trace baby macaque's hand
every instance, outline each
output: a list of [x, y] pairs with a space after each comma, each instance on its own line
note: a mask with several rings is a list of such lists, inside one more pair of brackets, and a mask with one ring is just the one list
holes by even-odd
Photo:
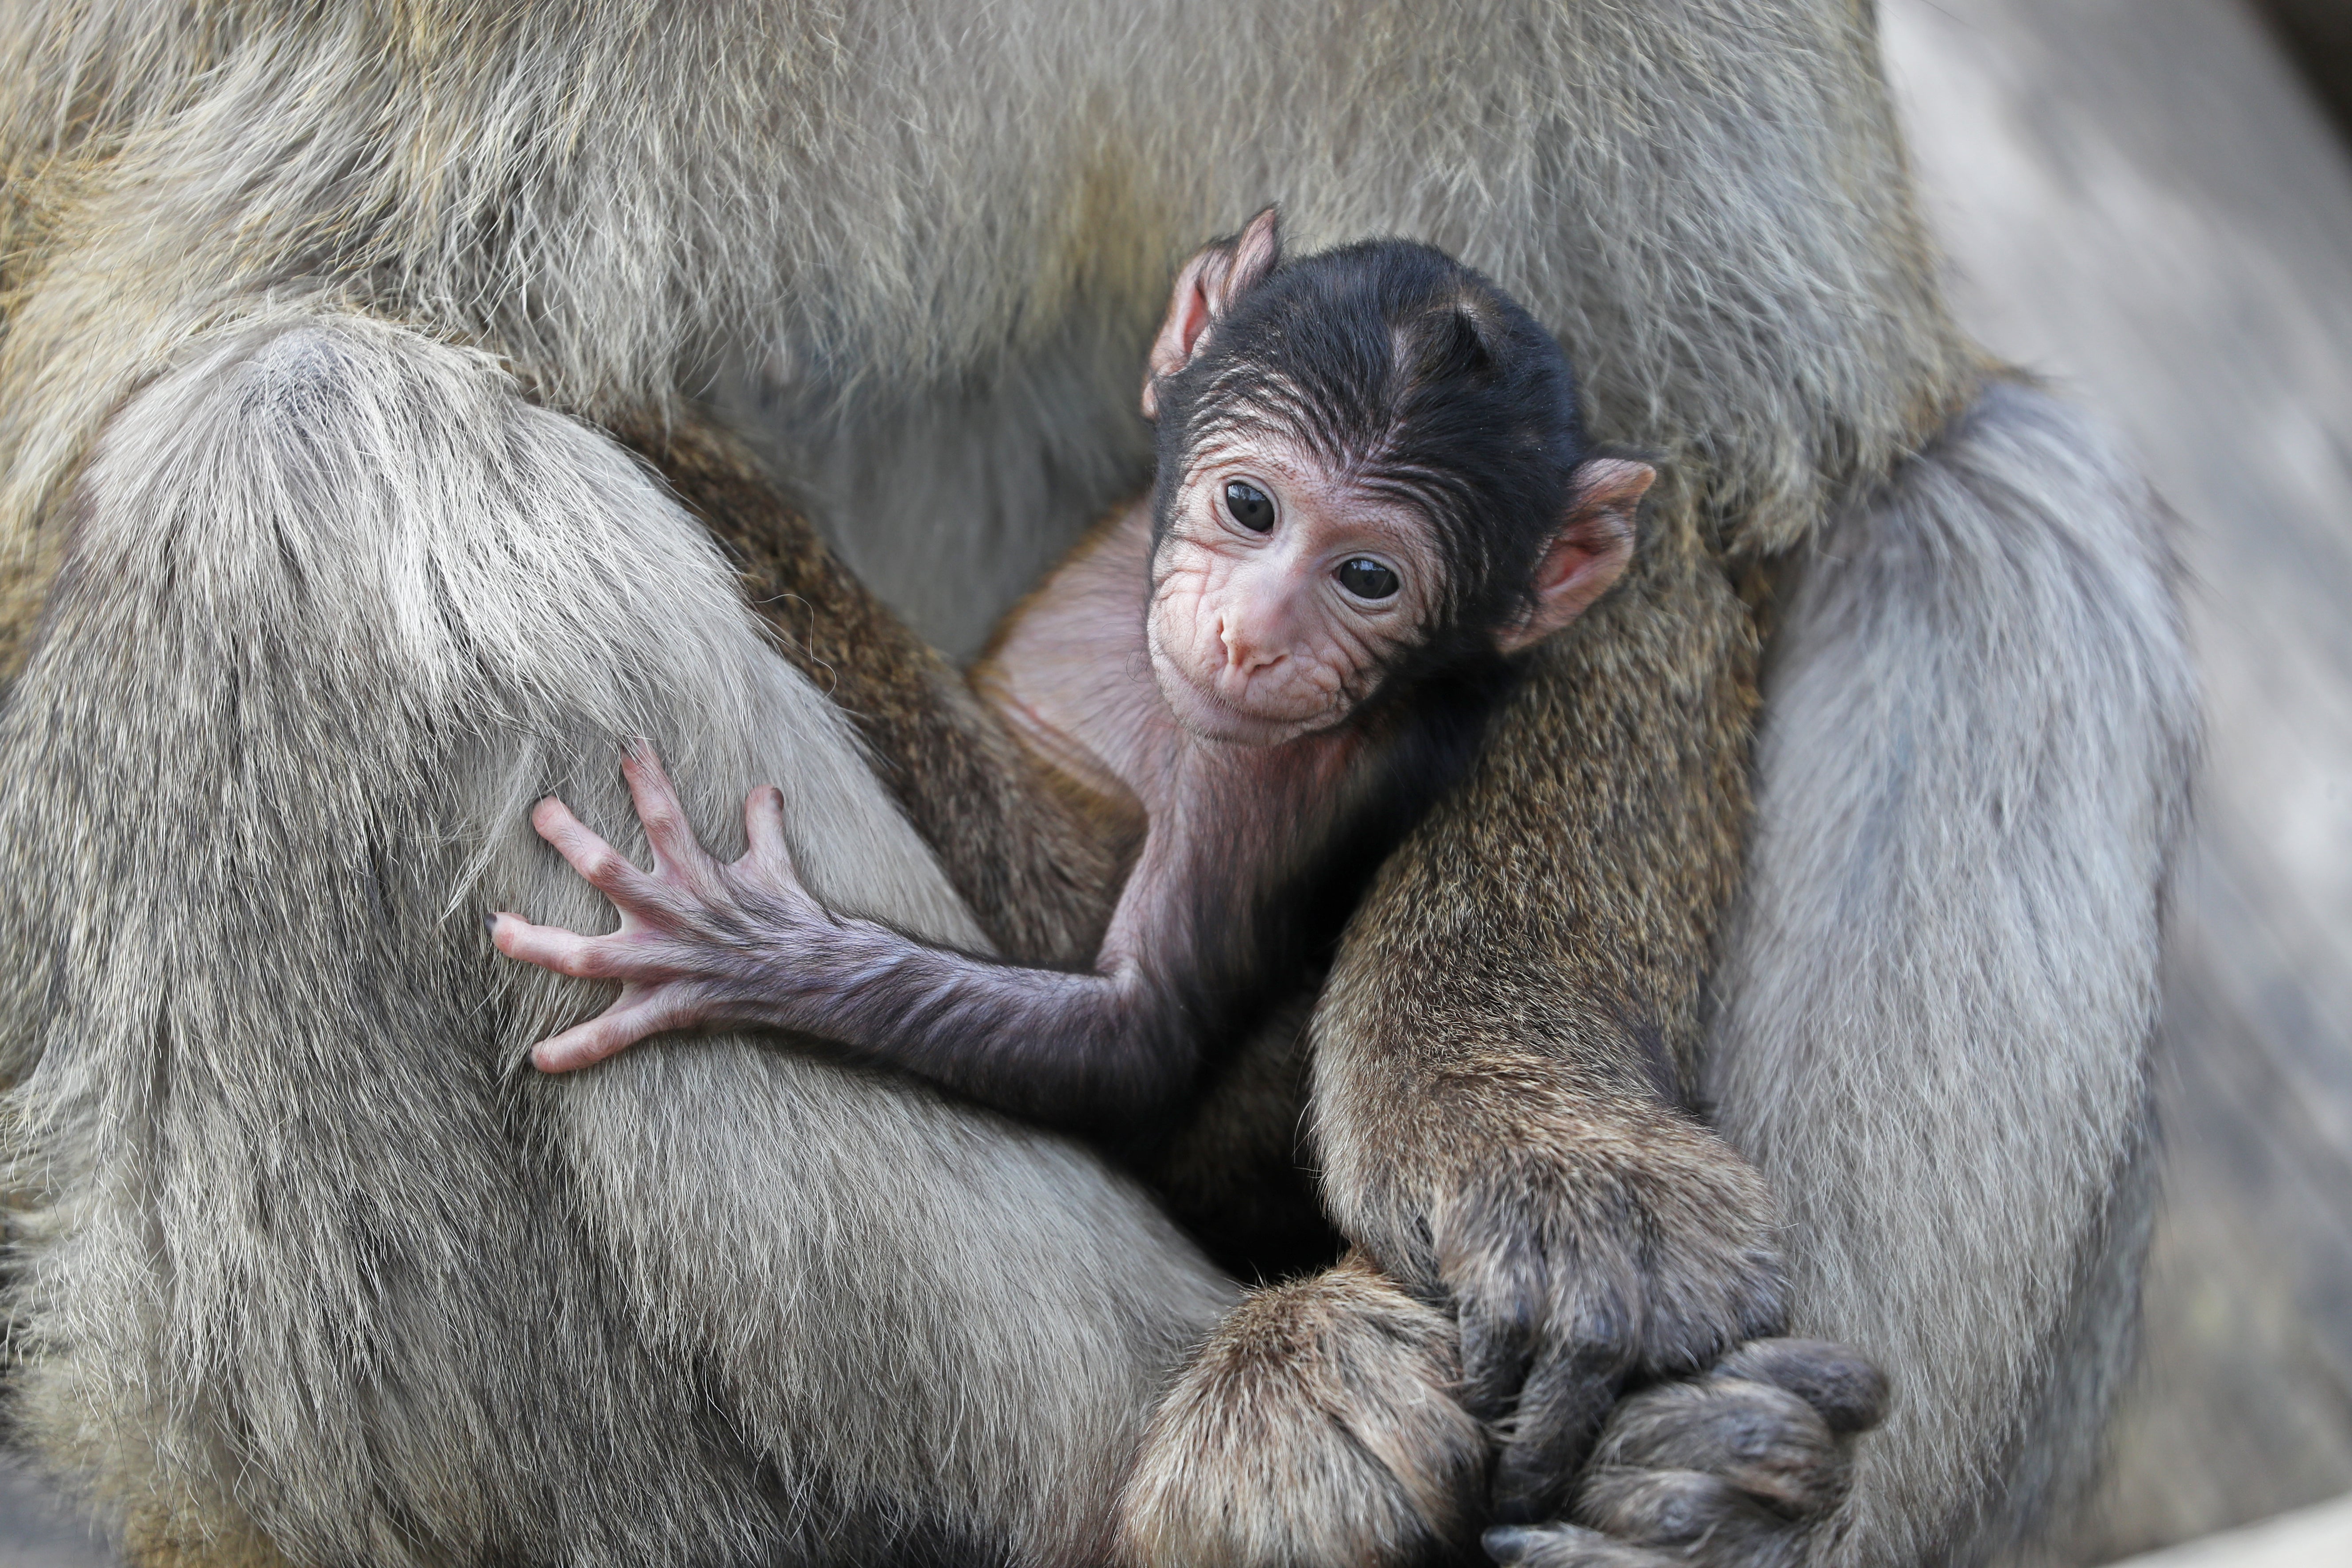
[[601, 1015], [537, 1044], [532, 1060], [542, 1071], [564, 1071], [593, 1063], [656, 1032], [728, 1022], [793, 1026], [796, 987], [783, 975], [796, 956], [839, 927], [797, 881], [783, 835], [781, 793], [772, 786], [753, 789], [745, 803], [746, 854], [730, 864], [717, 862], [699, 844], [651, 747], [640, 747], [625, 758], [623, 768], [652, 851], [653, 870], [642, 871], [551, 795], [533, 809], [532, 825], [622, 915], [618, 931], [589, 936], [500, 912], [492, 918], [493, 941], [502, 954], [574, 977], [624, 982], [620, 997]]

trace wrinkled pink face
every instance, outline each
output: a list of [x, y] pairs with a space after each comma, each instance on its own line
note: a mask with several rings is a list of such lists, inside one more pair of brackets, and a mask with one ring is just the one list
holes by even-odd
[[1214, 441], [1196, 453], [1155, 556], [1147, 633], [1153, 674], [1178, 723], [1197, 736], [1265, 747], [1337, 725], [1373, 691], [1391, 653], [1418, 641], [1431, 615], [1443, 566], [1424, 521], [1393, 502], [1369, 495], [1293, 448], [1259, 439]]

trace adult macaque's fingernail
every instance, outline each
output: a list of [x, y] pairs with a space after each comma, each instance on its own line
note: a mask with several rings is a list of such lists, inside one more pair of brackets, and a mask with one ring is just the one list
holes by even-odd
[[494, 913], [487, 913], [484, 916], [486, 928], [495, 931], [498, 922], [498, 915]]

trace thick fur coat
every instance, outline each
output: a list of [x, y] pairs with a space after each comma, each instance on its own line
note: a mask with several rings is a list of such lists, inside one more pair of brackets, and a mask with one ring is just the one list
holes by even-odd
[[[1092, 1155], [888, 1082], [730, 1038], [645, 1050], [575, 1084], [529, 1073], [528, 1042], [597, 1003], [586, 988], [496, 967], [478, 913], [498, 904], [579, 926], [598, 910], [522, 821], [548, 789], [617, 829], [616, 741], [646, 734], [677, 765], [705, 842], [725, 844], [744, 788], [786, 783], [799, 861], [827, 900], [969, 943], [985, 929], [871, 772], [843, 715], [767, 641], [710, 536], [605, 431], [732, 420], [832, 530], [841, 556], [937, 643], [958, 652], [1145, 466], [1135, 375], [1175, 260], [1276, 197], [1302, 246], [1393, 231], [1443, 245], [1498, 280], [1572, 347], [1601, 437], [1641, 444], [1671, 469], [1628, 584], [1551, 650], [1477, 773], [1374, 888], [1314, 1021], [1313, 1129], [1332, 1217], [1401, 1280], [1527, 1306], [1547, 1344], [1614, 1322], [1641, 1366], [1696, 1366], [1785, 1268], [1795, 1321], [1884, 1362], [1898, 1400], [1832, 1513], [1741, 1534], [1639, 1488], [1590, 1493], [1587, 1521], [1702, 1562], [1970, 1562], [2016, 1536], [2081, 1452], [2129, 1333], [2162, 865], [2177, 833], [2195, 719], [2154, 510], [2095, 430], [1979, 362], [1941, 310], [1861, 6], [1506, 0], [1473, 5], [922, 7], [593, 0], [286, 6], [51, 0], [0, 15], [0, 1049], [16, 1254], [7, 1288], [20, 1432], [155, 1562], [1081, 1561], [1109, 1548], [1117, 1489], [1134, 1468], [1123, 1551], [1407, 1557], [1454, 1534], [1480, 1468], [1441, 1418], [1389, 1463], [1329, 1421], [1292, 1423], [1296, 1518], [1246, 1516], [1201, 1389], [1252, 1336], [1330, 1348], [1349, 1410], [1400, 1409], [1478, 1356], [1419, 1301], [1346, 1271], [1229, 1318], [1152, 1427], [1153, 1405], [1234, 1295], [1156, 1206]], [[1663, 1472], [1707, 1469], [1631, 1410], [1607, 1451]], [[1345, 1359], [1366, 1322], [1399, 1324], [1375, 1364]]]

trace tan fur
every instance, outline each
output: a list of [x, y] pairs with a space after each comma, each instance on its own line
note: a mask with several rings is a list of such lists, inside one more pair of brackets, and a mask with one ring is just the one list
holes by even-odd
[[1486, 1459], [1486, 1436], [1452, 1396], [1460, 1367], [1451, 1321], [1399, 1291], [1359, 1256], [1321, 1275], [1254, 1293], [1225, 1319], [1155, 1415], [1121, 1500], [1119, 1546], [1122, 1559], [1141, 1568], [1213, 1563], [1252, 1568], [1303, 1563], [1405, 1563], [1469, 1548], [1478, 1524]]

